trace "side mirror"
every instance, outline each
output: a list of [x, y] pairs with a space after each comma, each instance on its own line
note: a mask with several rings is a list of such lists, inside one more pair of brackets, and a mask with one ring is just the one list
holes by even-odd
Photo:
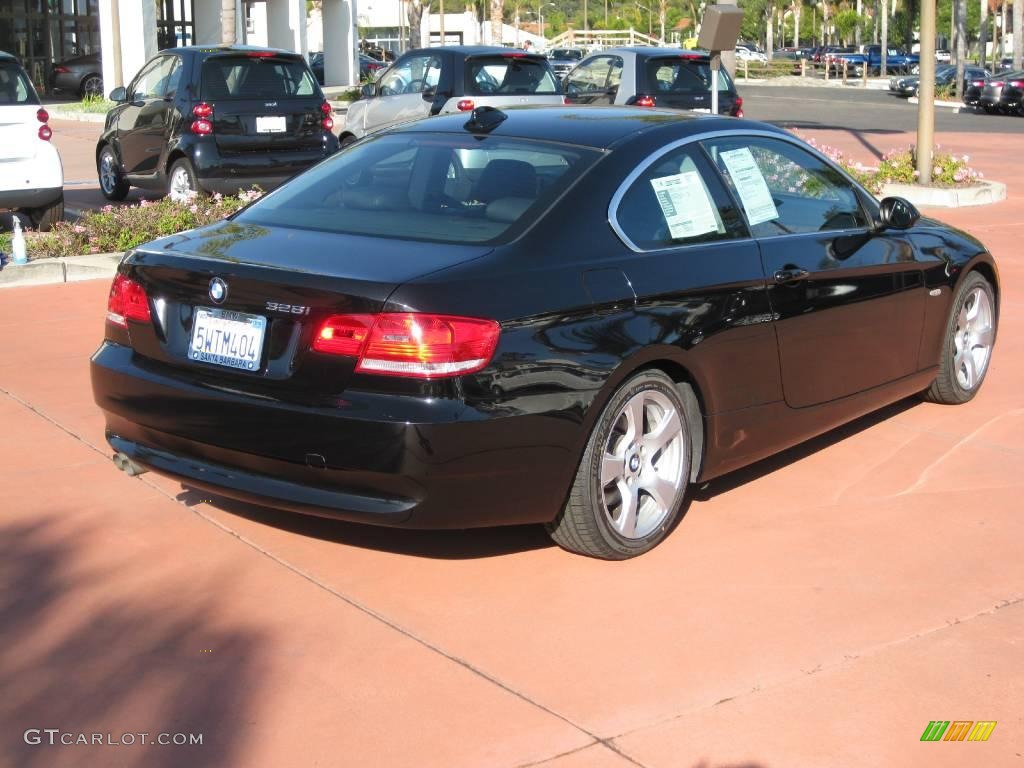
[[124, 87], [117, 87], [110, 92], [109, 99], [114, 102], [119, 103], [125, 102], [127, 99], [127, 94]]
[[376, 95], [376, 86], [372, 83], [368, 83], [363, 85], [360, 92], [362, 98], [371, 98]]
[[880, 204], [879, 215], [880, 219], [875, 226], [875, 231], [880, 232], [887, 229], [904, 230], [911, 228], [920, 218], [920, 213], [913, 204], [903, 198], [897, 197], [885, 197]]
[[429, 102], [434, 100], [436, 93], [434, 88], [428, 88], [421, 93], [423, 100]]

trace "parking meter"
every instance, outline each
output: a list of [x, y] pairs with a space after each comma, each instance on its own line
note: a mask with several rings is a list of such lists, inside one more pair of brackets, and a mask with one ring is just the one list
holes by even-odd
[[698, 47], [710, 51], [712, 104], [711, 111], [713, 115], [718, 115], [718, 83], [722, 51], [731, 51], [735, 49], [743, 18], [743, 10], [735, 5], [720, 4], [707, 6], [704, 14], [698, 39]]

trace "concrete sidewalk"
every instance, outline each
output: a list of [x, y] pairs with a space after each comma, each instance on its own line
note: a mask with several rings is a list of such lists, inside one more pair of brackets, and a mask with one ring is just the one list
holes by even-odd
[[[970, 405], [952, 408], [906, 401], [698, 491], [674, 536], [646, 557], [620, 564], [583, 559], [555, 549], [539, 527], [425, 533], [367, 528], [282, 513], [201, 495], [151, 473], [134, 480], [113, 469], [90, 391], [87, 361], [102, 336], [107, 281], [8, 289], [0, 295], [0, 449], [4, 469], [0, 503], [0, 683], [0, 764], [22, 768], [230, 766], [475, 766], [782, 768], [797, 766], [1017, 766], [1024, 751], [1024, 561], [1021, 557], [1024, 442], [1024, 255], [1024, 138], [1017, 134], [971, 153], [975, 166], [1010, 183], [1010, 199], [990, 207], [935, 213], [983, 238], [999, 260], [1003, 289], [999, 338], [984, 389]], [[202, 733], [202, 746], [27, 745], [25, 730], [50, 728], [73, 734]], [[997, 720], [986, 743], [921, 743], [924, 728], [933, 720]], [[863, 161], [910, 138], [818, 132], [814, 135]]]

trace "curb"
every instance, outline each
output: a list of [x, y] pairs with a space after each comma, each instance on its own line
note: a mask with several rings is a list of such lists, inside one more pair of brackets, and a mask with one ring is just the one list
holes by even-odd
[[96, 123], [104, 123], [106, 118], [106, 113], [65, 112], [61, 110], [48, 108], [47, 111], [51, 119], [72, 121]]
[[982, 180], [973, 186], [964, 188], [944, 188], [902, 184], [885, 184], [878, 197], [891, 196], [903, 197], [916, 206], [954, 208], [977, 206], [992, 204], [1006, 199], [1007, 193], [1006, 183]]
[[30, 286], [72, 282], [113, 277], [124, 253], [109, 253], [67, 257], [48, 258], [34, 260], [24, 265], [15, 265], [8, 262], [0, 271], [0, 288]]
[[[956, 113], [965, 113], [973, 111], [960, 102], [956, 102], [940, 100], [934, 100], [934, 106], [936, 107], [950, 109]], [[919, 104], [919, 98], [915, 96], [908, 99], [908, 103], [913, 104]]]

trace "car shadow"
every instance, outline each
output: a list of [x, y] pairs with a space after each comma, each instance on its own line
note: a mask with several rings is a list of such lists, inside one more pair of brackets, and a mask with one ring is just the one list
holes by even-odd
[[176, 496], [176, 500], [189, 507], [207, 503], [225, 512], [261, 524], [299, 535], [350, 546], [424, 558], [453, 560], [489, 558], [555, 546], [542, 525], [516, 525], [486, 528], [434, 530], [420, 530], [374, 526], [285, 511], [228, 498], [193, 488], [183, 483], [183, 492]]
[[772, 473], [912, 409], [921, 404], [921, 400], [914, 395], [887, 406], [781, 452], [702, 484], [690, 497], [695, 501], [706, 501], [743, 485]]

